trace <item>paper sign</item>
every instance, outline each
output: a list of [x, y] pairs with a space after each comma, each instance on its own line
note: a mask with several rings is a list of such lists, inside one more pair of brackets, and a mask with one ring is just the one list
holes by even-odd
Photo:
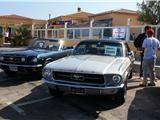
[[117, 28], [113, 28], [113, 33], [112, 34], [113, 38], [125, 38], [125, 35], [126, 31], [124, 27], [119, 27]]
[[105, 54], [107, 55], [116, 56], [117, 52], [117, 47], [111, 46], [105, 46]]

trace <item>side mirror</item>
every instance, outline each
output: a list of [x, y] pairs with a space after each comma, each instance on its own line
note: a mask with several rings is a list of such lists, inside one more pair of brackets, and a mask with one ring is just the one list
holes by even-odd
[[135, 60], [135, 55], [133, 51], [129, 51], [131, 52], [128, 52], [128, 56], [131, 60], [133, 63]]
[[128, 53], [129, 58], [130, 56], [134, 56], [134, 52], [133, 51], [131, 51], [129, 52]]

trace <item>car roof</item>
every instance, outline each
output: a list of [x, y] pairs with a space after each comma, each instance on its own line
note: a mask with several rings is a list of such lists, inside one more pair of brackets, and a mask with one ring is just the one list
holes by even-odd
[[112, 40], [100, 39], [96, 40], [94, 39], [90, 39], [88, 40], [84, 40], [81, 42], [103, 42], [116, 43], [126, 43], [126, 41], [122, 40]]
[[47, 38], [37, 38], [33, 40], [43, 40], [56, 41], [61, 41], [59, 40], [65, 41], [66, 46], [68, 43], [71, 44], [73, 42], [74, 45], [79, 43], [88, 42], [103, 42], [116, 43], [121, 43], [119, 44], [123, 43], [127, 43], [126, 42], [125, 40], [120, 40], [114, 39], [110, 40], [106, 39], [93, 39], [79, 40], [67, 40], [55, 38], [47, 39], [49, 38], [45, 39]]
[[45, 39], [47, 38], [36, 38], [33, 40], [37, 41], [35, 40], [40, 40], [45, 41], [43, 40], [52, 41], [58, 42], [59, 41], [63, 41], [63, 44], [67, 46], [72, 46], [76, 45], [80, 42], [84, 40], [72, 40], [74, 39], [70, 40], [60, 39], [56, 38], [52, 38], [48, 39], [49, 38]]
[[36, 38], [33, 40], [45, 40], [54, 41], [58, 41], [62, 39], [51, 38], [53, 39], [40, 38]]

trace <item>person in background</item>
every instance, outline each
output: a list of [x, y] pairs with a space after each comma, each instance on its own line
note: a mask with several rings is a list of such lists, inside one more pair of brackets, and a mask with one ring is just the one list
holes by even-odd
[[8, 42], [9, 40], [9, 31], [7, 30], [4, 35], [5, 37], [5, 42]]
[[[152, 29], [148, 29], [147, 32], [147, 36], [148, 36], [144, 41], [142, 45], [142, 48], [144, 52], [143, 61], [142, 67], [143, 69], [143, 80], [142, 84], [139, 85], [141, 86], [155, 86], [155, 70], [154, 68], [156, 60], [156, 53], [157, 49], [160, 49], [160, 41], [154, 37], [153, 38], [154, 32], [154, 30]], [[147, 81], [147, 77], [149, 74], [150, 79], [150, 83], [148, 85]]]
[[138, 49], [136, 50], [140, 51], [140, 61], [141, 59], [140, 64], [140, 72], [139, 76], [140, 78], [143, 77], [143, 72], [142, 67], [143, 59], [144, 51], [141, 49], [142, 47], [143, 42], [146, 37], [147, 39], [147, 30], [152, 28], [150, 27], [152, 26], [145, 26], [144, 31], [144, 33], [139, 34], [135, 40], [134, 41], [134, 46]]

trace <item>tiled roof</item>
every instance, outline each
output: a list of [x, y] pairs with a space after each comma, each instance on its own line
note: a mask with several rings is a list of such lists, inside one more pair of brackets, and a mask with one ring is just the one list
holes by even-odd
[[91, 16], [97, 16], [105, 14], [116, 13], [124, 13], [133, 14], [137, 14], [139, 12], [135, 11], [126, 9], [114, 9], [116, 10], [112, 10], [100, 13], [93, 15]]
[[84, 19], [89, 19], [90, 16], [94, 15], [94, 14], [86, 12], [76, 12], [78, 13], [69, 14], [64, 16], [60, 16], [55, 18], [50, 19], [54, 21], [55, 20], [71, 20]]
[[30, 18], [26, 17], [13, 14], [11, 15], [4, 15], [0, 16], [0, 18], [13, 19], [26, 20], [33, 20]]
[[34, 24], [46, 24], [47, 22], [47, 20], [43, 20], [33, 19], [32, 22]]
[[42, 20], [34, 19], [26, 17], [13, 14], [11, 15], [2, 15], [1, 14], [0, 19], [4, 19], [15, 20], [19, 20], [22, 21], [20, 20], [27, 22], [25, 23], [33, 24], [31, 23], [38, 24], [45, 24], [48, 22], [46, 20]]

